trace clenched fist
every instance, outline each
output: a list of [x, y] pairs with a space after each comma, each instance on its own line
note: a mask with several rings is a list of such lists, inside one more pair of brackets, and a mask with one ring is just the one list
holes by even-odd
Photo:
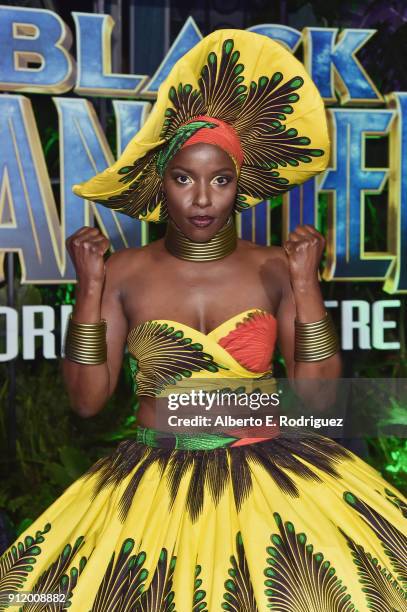
[[79, 283], [98, 283], [103, 284], [105, 273], [104, 255], [110, 246], [110, 242], [98, 229], [89, 227], [83, 227], [66, 239], [66, 246], [76, 271]]
[[325, 246], [325, 238], [311, 225], [306, 224], [304, 225], [298, 225], [293, 232], [290, 232], [288, 240], [284, 242], [283, 247], [287, 255], [289, 267], [290, 279], [293, 284], [300, 284], [318, 281], [318, 270], [320, 262]]

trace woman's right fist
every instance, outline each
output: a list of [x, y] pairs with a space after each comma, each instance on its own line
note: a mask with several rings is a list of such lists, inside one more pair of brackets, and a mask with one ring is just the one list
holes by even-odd
[[77, 274], [78, 281], [83, 282], [104, 283], [105, 270], [104, 255], [110, 246], [110, 241], [97, 228], [83, 227], [67, 238], [66, 243], [67, 249], [71, 258]]

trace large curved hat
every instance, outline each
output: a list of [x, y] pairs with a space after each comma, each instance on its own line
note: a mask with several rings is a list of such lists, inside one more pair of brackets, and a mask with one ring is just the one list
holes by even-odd
[[[161, 222], [168, 217], [162, 185], [162, 175], [165, 164], [199, 129], [208, 128], [208, 122], [195, 119], [203, 117], [217, 119], [231, 126], [239, 138], [243, 154], [238, 181], [238, 191], [235, 208], [239, 212], [265, 199], [284, 192], [326, 168], [329, 160], [329, 140], [324, 105], [316, 87], [300, 62], [280, 44], [264, 36], [246, 30], [216, 30], [201, 41], [178, 61], [159, 90], [156, 103], [145, 123], [113, 165], [89, 180], [73, 187], [74, 194], [143, 220]], [[218, 123], [211, 126], [215, 138]]]

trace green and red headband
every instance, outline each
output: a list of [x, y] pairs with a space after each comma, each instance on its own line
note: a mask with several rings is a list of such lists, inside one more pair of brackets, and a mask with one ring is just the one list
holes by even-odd
[[166, 167], [169, 162], [180, 150], [192, 145], [202, 143], [214, 145], [223, 149], [231, 158], [235, 165], [237, 177], [239, 175], [244, 157], [243, 151], [239, 137], [233, 127], [220, 119], [204, 115], [200, 115], [181, 125], [158, 155], [156, 163], [158, 174], [163, 177]]

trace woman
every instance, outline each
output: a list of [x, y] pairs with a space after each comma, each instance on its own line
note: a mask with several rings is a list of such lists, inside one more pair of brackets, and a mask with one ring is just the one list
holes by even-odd
[[[76, 305], [68, 328], [64, 374], [73, 409], [86, 418], [98, 413], [115, 389], [127, 340], [136, 389], [140, 399], [136, 440], [123, 440], [112, 455], [98, 461], [35, 522], [1, 560], [3, 589], [58, 592], [73, 610], [200, 611], [296, 611], [407, 610], [402, 586], [406, 559], [402, 520], [406, 507], [399, 495], [374, 470], [330, 440], [315, 435], [284, 437], [272, 430], [231, 430], [191, 433], [155, 427], [163, 419], [156, 398], [191, 382], [197, 388], [220, 380], [268, 383], [276, 336], [292, 382], [339, 378], [341, 366], [336, 335], [326, 314], [318, 283], [318, 267], [324, 246], [323, 237], [312, 226], [299, 225], [282, 247], [265, 248], [236, 238], [233, 213], [304, 179], [326, 167], [328, 141], [322, 103], [314, 86], [299, 63], [276, 43], [251, 33], [234, 30], [214, 32], [179, 61], [160, 90], [156, 106], [146, 124], [114, 166], [75, 190], [78, 194], [140, 218], [156, 221], [168, 218], [166, 237], [140, 249], [128, 249], [103, 260], [110, 243], [98, 230], [84, 227], [67, 240], [78, 278]], [[300, 132], [312, 128], [312, 139]]]

